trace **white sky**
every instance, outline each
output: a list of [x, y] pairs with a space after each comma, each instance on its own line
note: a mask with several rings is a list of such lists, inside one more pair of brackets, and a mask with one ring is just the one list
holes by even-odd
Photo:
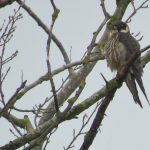
[[[132, 101], [133, 99], [127, 88], [124, 86], [117, 91], [114, 99], [107, 110], [107, 115], [102, 124], [101, 131], [97, 136], [90, 150], [97, 150], [101, 149], [106, 150], [119, 150], [117, 149], [126, 150], [150, 150], [150, 133], [149, 129], [150, 125], [150, 108], [140, 91], [140, 96], [144, 109], [142, 109]], [[36, 24], [32, 18], [30, 18], [26, 12], [22, 11], [24, 18], [18, 22], [16, 31], [12, 40], [7, 48], [6, 56], [19, 49], [19, 55], [11, 64], [11, 71], [7, 78], [4, 89], [6, 99], [8, 99], [19, 85], [21, 81], [21, 71], [23, 71], [24, 77], [30, 83], [32, 82], [45, 73], [47, 68], [46, 63], [46, 44], [47, 36], [41, 28]], [[103, 18], [103, 14], [99, 5], [99, 0], [66, 0], [60, 1], [56, 0], [56, 4], [60, 10], [60, 14], [55, 24], [54, 33], [60, 40], [68, 52], [68, 54], [72, 46], [72, 61], [80, 60], [84, 53], [92, 38], [92, 33], [97, 29]], [[68, 121], [61, 124], [60, 127], [52, 137], [52, 140], [47, 149], [59, 150], [63, 150], [63, 146], [67, 146], [72, 137], [72, 131], [75, 127], [76, 133], [82, 123], [81, 121], [84, 113], [80, 115], [81, 119], [77, 120]], [[79, 100], [83, 100], [99, 89], [105, 84], [100, 74], [101, 72], [107, 79], [111, 79], [114, 75], [106, 66], [105, 61], [99, 61], [87, 79], [87, 86]], [[140, 32], [144, 37], [140, 43], [142, 48], [150, 44], [149, 36], [150, 32], [150, 9], [141, 9], [133, 18], [131, 23], [129, 24], [131, 32], [137, 33]], [[26, 94], [24, 98], [16, 104], [18, 108], [28, 109], [32, 109], [33, 106], [43, 101], [49, 94], [49, 83], [44, 84], [39, 86], [32, 91]], [[46, 1], [28, 0], [27, 3], [39, 16], [49, 26], [51, 19], [52, 8], [48, 0]], [[0, 145], [7, 143], [15, 137], [7, 129], [12, 128], [5, 120], [1, 118], [0, 123]], [[51, 51], [52, 51], [52, 68], [56, 68], [62, 66], [63, 61], [62, 57], [58, 55], [59, 51], [53, 44]], [[0, 10], [0, 25], [6, 17], [13, 12], [13, 10], [18, 5], [14, 4], [1, 9]], [[144, 70], [143, 80], [147, 95], [150, 97], [150, 91], [149, 76], [150, 72], [148, 64]], [[112, 14], [115, 8], [115, 4], [111, 0], [107, 0], [106, 6], [110, 13]], [[83, 136], [76, 141], [74, 150], [78, 150], [83, 140]], [[55, 81], [58, 87], [61, 84], [62, 76], [56, 76]], [[130, 4], [123, 20], [124, 20], [130, 15], [132, 8]], [[94, 108], [92, 106], [86, 113], [90, 114]], [[14, 113], [19, 117], [23, 117], [24, 114]], [[136, 6], [139, 6], [143, 0], [139, 0]]]

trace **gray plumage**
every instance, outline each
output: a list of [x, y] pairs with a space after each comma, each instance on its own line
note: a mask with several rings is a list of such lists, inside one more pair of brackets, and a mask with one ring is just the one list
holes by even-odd
[[[127, 24], [121, 21], [116, 21], [112, 26], [112, 30], [111, 30], [108, 38], [108, 42], [106, 44], [104, 49], [105, 51], [105, 55], [107, 62], [108, 66], [112, 71], [115, 70], [119, 70], [129, 59], [135, 52], [140, 51], [140, 46], [138, 42], [130, 33], [129, 28]], [[149, 104], [149, 101], [146, 94], [141, 77], [142, 75], [143, 69], [141, 65], [141, 62], [140, 57], [139, 57], [130, 68], [125, 80], [126, 84], [133, 96], [134, 101], [140, 105], [142, 107], [143, 107], [141, 101], [140, 101], [136, 85], [136, 81], [137, 82], [145, 97]]]

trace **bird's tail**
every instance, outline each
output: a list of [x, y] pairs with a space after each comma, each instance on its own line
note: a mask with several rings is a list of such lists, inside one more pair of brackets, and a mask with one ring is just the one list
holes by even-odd
[[[138, 84], [146, 99], [149, 105], [150, 105], [150, 102], [149, 101], [146, 93], [145, 90], [142, 80], [141, 76], [139, 72], [136, 68], [133, 68], [133, 74], [136, 80], [136, 81]], [[134, 67], [134, 66], [133, 65], [133, 67]]]
[[142, 104], [139, 98], [138, 91], [136, 85], [135, 78], [132, 73], [128, 73], [128, 74], [125, 80], [126, 84], [133, 96], [134, 101], [136, 102], [134, 103], [138, 103], [141, 107], [142, 108], [143, 108]]

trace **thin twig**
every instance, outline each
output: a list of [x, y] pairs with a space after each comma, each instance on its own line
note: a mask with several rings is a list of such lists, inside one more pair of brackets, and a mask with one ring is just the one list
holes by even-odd
[[90, 56], [91, 53], [96, 44], [94, 43], [96, 43], [96, 39], [98, 35], [105, 25], [108, 20], [109, 20], [110, 16], [107, 12], [105, 7], [104, 0], [101, 0], [101, 4], [100, 4], [102, 8], [103, 12], [105, 16], [105, 18], [100, 25], [97, 30], [93, 33], [93, 37], [90, 44], [87, 48], [88, 49], [87, 54], [87, 56]]
[[[19, 129], [17, 127], [13, 121], [11, 121], [11, 123], [14, 128], [20, 136], [24, 136], [23, 135]], [[15, 133], [13, 131], [12, 131], [11, 129], [12, 133]], [[13, 134], [15, 135], [17, 134]]]
[[77, 134], [75, 134], [75, 130], [73, 130], [73, 138], [67, 147], [66, 149], [64, 146], [64, 150], [68, 150], [72, 148], [73, 147], [74, 147], [73, 143], [75, 142], [78, 137], [82, 134], [85, 134], [83, 131], [86, 126], [89, 122], [96, 111], [99, 105], [100, 105], [98, 102], [96, 106], [90, 115], [87, 120], [85, 120], [87, 117], [87, 115], [85, 114], [82, 119], [82, 125], [80, 129]]
[[16, 53], [12, 54], [11, 56], [6, 59], [4, 59], [6, 48], [6, 44], [12, 39], [14, 31], [15, 31], [16, 27], [15, 25], [18, 20], [22, 18], [22, 14], [19, 13], [20, 7], [19, 5], [19, 7], [16, 11], [14, 8], [14, 12], [13, 15], [12, 15], [8, 17], [8, 21], [6, 25], [5, 24], [5, 20], [3, 23], [0, 30], [3, 33], [0, 36], [0, 45], [1, 49], [0, 60], [0, 90], [1, 102], [2, 102], [4, 106], [5, 104], [3, 89], [3, 85], [2, 87], [3, 82], [7, 75], [10, 69], [10, 66], [7, 70], [5, 74], [3, 72], [4, 64], [8, 62], [13, 59], [16, 55]]
[[131, 5], [133, 6], [134, 12], [136, 10], [134, 2], [134, 0], [131, 0]]
[[[38, 105], [38, 112], [40, 112], [43, 106], [44, 107], [46, 104], [47, 103], [54, 97], [52, 96], [50, 97], [45, 99], [43, 103]], [[58, 89], [57, 88], [56, 93], [60, 91], [63, 87], [66, 82], [69, 78], [68, 75], [64, 81], [62, 78], [62, 83]]]
[[25, 109], [27, 110], [25, 110], [17, 108], [14, 106], [13, 109], [19, 112], [23, 112], [22, 113], [26, 112], [30, 113], [28, 112], [35, 114], [35, 112], [38, 111], [33, 109], [29, 110]]
[[150, 49], [150, 45], [147, 46], [142, 49], [141, 48], [141, 53], [142, 53]]
[[95, 46], [96, 39], [98, 35], [105, 25], [109, 19], [107, 18], [105, 18], [96, 31], [93, 33], [93, 37], [90, 44], [87, 48], [88, 49], [87, 54], [89, 57], [92, 51]]
[[4, 62], [0, 62], [1, 63], [4, 65], [5, 64], [12, 60], [17, 56], [18, 52], [19, 51], [15, 51], [13, 54], [4, 60], [2, 61]]
[[86, 134], [84, 138], [84, 141], [80, 148], [80, 150], [88, 150], [94, 139], [98, 131], [98, 129], [100, 126], [105, 114], [105, 112], [110, 102], [113, 98], [114, 94], [116, 90], [115, 91], [106, 96], [104, 100], [102, 101], [100, 106], [99, 107], [96, 115], [91, 126], [89, 130]]
[[50, 132], [49, 136], [47, 137], [46, 142], [44, 146], [43, 150], [46, 150], [47, 145], [50, 143], [50, 138], [52, 135], [53, 134], [57, 131], [58, 128], [55, 128], [54, 130]]
[[137, 12], [138, 11], [143, 8], [148, 8], [148, 5], [144, 6], [149, 0], [145, 0], [138, 8], [134, 9], [133, 13], [128, 17], [126, 21], [127, 23], [131, 21], [131, 19]]
[[50, 83], [51, 85], [54, 98], [54, 100], [56, 112], [59, 111], [58, 101], [57, 99], [57, 95], [56, 93], [54, 81], [52, 76], [51, 67], [50, 61], [49, 58], [50, 60], [49, 54], [50, 56], [50, 48], [52, 36], [52, 31], [56, 20], [58, 15], [59, 11], [56, 7], [53, 1], [54, 0], [51, 0], [52, 5], [54, 10], [52, 17], [52, 23], [50, 27], [49, 33], [47, 41], [47, 48], [46, 46], [47, 57], [46, 59], [48, 72]]
[[2, 76], [2, 80], [1, 83], [3, 83], [10, 70], [11, 68], [10, 66], [6, 71], [6, 73]]

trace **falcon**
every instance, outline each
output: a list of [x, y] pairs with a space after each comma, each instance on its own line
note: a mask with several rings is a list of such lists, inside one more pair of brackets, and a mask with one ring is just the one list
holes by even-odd
[[[108, 68], [109, 66], [112, 71], [116, 70], [117, 71], [119, 71], [124, 64], [125, 65], [134, 53], [140, 51], [140, 45], [138, 41], [132, 36], [130, 32], [129, 27], [127, 24], [127, 23], [121, 21], [117, 21], [112, 24], [112, 28], [108, 36], [108, 40], [105, 45], [104, 49], [105, 53], [105, 59], [106, 57]], [[136, 60], [132, 65], [129, 70], [125, 79], [125, 82], [128, 88], [132, 94], [133, 96], [134, 101], [141, 106], [142, 109], [143, 107], [139, 97], [136, 83], [138, 84], [145, 97], [149, 104], [150, 104], [146, 94], [145, 89], [143, 85], [142, 78], [143, 69], [141, 63], [140, 57], [136, 59]]]

